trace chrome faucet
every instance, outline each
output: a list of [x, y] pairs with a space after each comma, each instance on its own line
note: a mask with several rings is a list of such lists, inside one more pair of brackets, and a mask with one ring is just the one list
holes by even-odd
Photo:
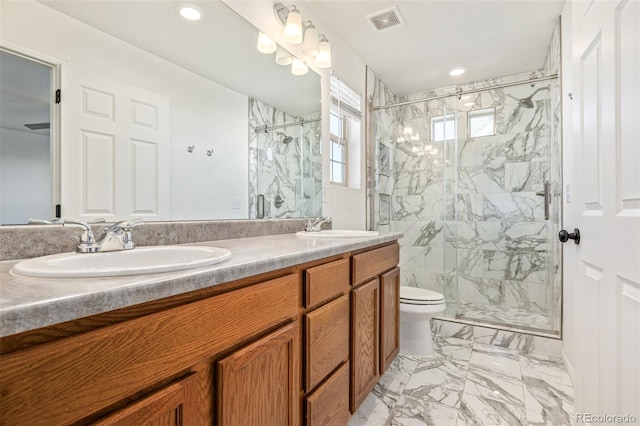
[[319, 218], [314, 221], [313, 222], [310, 218], [306, 218], [307, 222], [305, 227], [305, 231], [308, 232], [318, 232], [321, 230], [321, 226], [325, 223], [331, 223], [333, 218], [329, 217], [319, 217]]
[[103, 252], [125, 250], [129, 250], [134, 248], [135, 244], [132, 239], [131, 230], [138, 224], [142, 223], [143, 219], [136, 219], [117, 222], [105, 229], [104, 235], [98, 240], [95, 239], [92, 229], [87, 223], [75, 221], [63, 220], [59, 222], [64, 226], [68, 224], [74, 224], [83, 227], [84, 229], [80, 237], [80, 242], [76, 247], [76, 252], [81, 253], [88, 253]]
[[132, 239], [131, 230], [137, 225], [143, 222], [143, 219], [139, 218], [131, 220], [122, 221], [115, 223], [106, 229], [102, 238], [96, 242], [99, 248], [97, 251], [105, 252], [106, 251], [129, 250], [135, 248], [135, 244]]

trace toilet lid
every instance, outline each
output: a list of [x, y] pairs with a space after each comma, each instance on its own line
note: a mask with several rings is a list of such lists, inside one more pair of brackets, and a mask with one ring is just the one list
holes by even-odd
[[412, 304], [428, 305], [444, 303], [444, 296], [440, 293], [430, 290], [415, 287], [401, 286], [400, 289], [400, 299], [401, 303]]

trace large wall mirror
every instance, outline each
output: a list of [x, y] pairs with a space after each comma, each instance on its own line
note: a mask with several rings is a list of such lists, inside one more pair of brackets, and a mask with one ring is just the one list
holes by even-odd
[[[303, 76], [292, 75], [291, 67], [275, 64], [275, 54], [260, 54], [256, 48], [259, 31], [220, 1], [192, 2], [202, 11], [202, 20], [189, 22], [178, 15], [178, 1], [102, 1], [98, 0], [44, 1], [5, 2], [0, 20], [0, 108], [0, 224], [25, 224], [30, 217], [51, 218], [58, 203], [64, 218], [87, 220], [104, 218], [109, 221], [139, 216], [146, 220], [194, 220], [301, 217], [321, 215], [320, 110], [320, 76], [311, 70]], [[55, 106], [55, 87], [61, 87], [61, 103]]]

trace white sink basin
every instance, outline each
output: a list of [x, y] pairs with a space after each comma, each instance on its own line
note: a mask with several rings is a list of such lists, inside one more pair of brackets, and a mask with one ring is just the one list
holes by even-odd
[[68, 278], [77, 277], [99, 277], [133, 275], [175, 271], [206, 266], [221, 262], [230, 258], [232, 252], [222, 248], [198, 246], [159, 246], [137, 248], [130, 250], [96, 253], [81, 254], [75, 253], [64, 253], [25, 260], [15, 265], [11, 270], [13, 274], [35, 277]]
[[300, 231], [295, 234], [302, 237], [321, 238], [356, 238], [377, 236], [380, 234], [376, 231], [354, 230], [321, 230], [323, 231], [314, 232]]

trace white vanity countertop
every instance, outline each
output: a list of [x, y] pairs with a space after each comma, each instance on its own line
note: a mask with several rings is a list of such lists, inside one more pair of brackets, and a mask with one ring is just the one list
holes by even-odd
[[0, 337], [14, 334], [180, 294], [320, 259], [393, 241], [402, 237], [402, 233], [392, 232], [364, 238], [302, 238], [292, 234], [286, 234], [198, 243], [193, 245], [221, 247], [231, 251], [231, 258], [224, 262], [206, 267], [175, 272], [115, 277], [93, 278], [34, 278], [11, 275], [9, 271], [18, 261], [0, 261]]

